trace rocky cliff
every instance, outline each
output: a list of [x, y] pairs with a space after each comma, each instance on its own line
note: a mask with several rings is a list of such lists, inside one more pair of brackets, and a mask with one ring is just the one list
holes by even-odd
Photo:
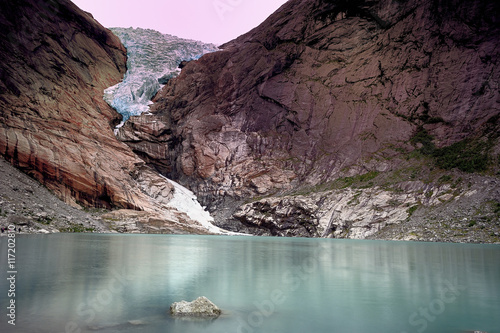
[[[481, 201], [488, 207], [480, 215], [493, 224], [498, 223], [495, 205], [500, 199], [497, 180], [499, 147], [499, 4], [495, 1], [380, 0], [376, 1], [312, 0], [291, 0], [254, 30], [222, 46], [222, 50], [186, 64], [178, 78], [170, 81], [156, 97], [151, 114], [134, 117], [120, 130], [119, 137], [165, 174], [190, 186], [219, 216], [221, 225], [266, 234], [364, 238], [389, 224], [400, 224], [411, 218], [415, 210], [454, 203], [472, 193], [473, 184], [487, 184]], [[481, 172], [494, 178], [470, 180], [465, 186], [463, 180], [472, 172]], [[357, 181], [365, 185], [356, 188]]]
[[[124, 232], [183, 233], [218, 233], [223, 232], [211, 224], [211, 218], [196, 201], [193, 195], [148, 167], [127, 145], [117, 140], [112, 130], [123, 118], [103, 100], [104, 89], [121, 81], [127, 69], [127, 53], [119, 38], [96, 22], [91, 14], [84, 12], [67, 0], [37, 1], [33, 0], [9, 1], [0, 0], [0, 114], [0, 154], [15, 166], [43, 184], [59, 198], [76, 207], [123, 208], [101, 216], [108, 228]], [[31, 209], [23, 196], [20, 210], [10, 188], [0, 189], [2, 217], [0, 224], [19, 220], [30, 227], [25, 231], [34, 233], [39, 225], [36, 215], [44, 213], [33, 208], [43, 201], [33, 200]], [[80, 226], [71, 228], [45, 211], [49, 217], [46, 228], [50, 230], [81, 230]], [[85, 230], [95, 230], [86, 225]], [[5, 184], [9, 179], [1, 179]], [[29, 216], [21, 216], [24, 211]]]
[[[101, 207], [147, 208], [150, 204], [149, 195], [142, 192], [138, 185], [143, 181], [145, 187], [153, 173], [128, 148], [113, 137], [112, 125], [119, 122], [118, 114], [103, 101], [103, 90], [121, 80], [126, 70], [126, 52], [119, 39], [94, 20], [91, 15], [82, 11], [69, 1], [56, 1], [0, 1], [0, 8], [0, 52], [2, 59], [0, 70], [0, 153], [13, 164], [38, 180], [66, 201]], [[162, 190], [152, 195], [169, 197], [170, 187], [158, 176], [156, 180]]]

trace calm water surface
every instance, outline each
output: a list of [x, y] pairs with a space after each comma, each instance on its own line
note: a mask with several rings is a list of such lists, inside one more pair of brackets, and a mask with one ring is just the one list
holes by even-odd
[[[0, 299], [3, 311], [0, 332], [184, 332], [225, 332], [230, 333], [277, 332], [296, 333], [319, 332], [366, 333], [459, 332], [476, 329], [491, 333], [500, 332], [500, 246], [405, 242], [210, 236], [120, 235], [61, 234], [42, 236], [17, 236], [16, 251], [16, 327], [7, 324], [8, 282], [4, 277], [0, 283]], [[172, 318], [167, 312], [171, 302], [194, 299], [202, 295], [206, 296], [224, 310], [223, 315], [215, 320], [185, 320]], [[7, 237], [0, 238], [2, 275], [7, 277]]]

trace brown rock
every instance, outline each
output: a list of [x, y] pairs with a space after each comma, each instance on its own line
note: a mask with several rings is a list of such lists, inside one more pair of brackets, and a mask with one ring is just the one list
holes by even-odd
[[408, 143], [419, 127], [423, 126], [435, 137], [437, 146], [448, 145], [464, 138], [481, 134], [485, 123], [493, 121], [498, 125], [499, 101], [499, 43], [498, 3], [494, 1], [454, 1], [450, 4], [425, 0], [401, 2], [387, 0], [354, 2], [318, 0], [291, 0], [257, 28], [223, 46], [223, 50], [187, 63], [178, 77], [170, 81], [156, 97], [152, 115], [133, 117], [121, 131], [121, 138], [154, 165], [172, 177], [188, 182], [202, 199], [213, 201], [224, 196], [243, 197], [272, 192], [291, 187], [298, 181], [316, 184], [337, 177], [348, 167], [386, 170], [398, 162], [387, 162], [403, 150], [413, 149]]
[[121, 80], [126, 70], [126, 52], [119, 39], [93, 19], [91, 15], [82, 11], [69, 1], [0, 1], [0, 53], [2, 60], [0, 67], [0, 154], [13, 164], [38, 180], [67, 202], [102, 207], [119, 207], [139, 209], [155, 209], [168, 201], [171, 196], [171, 186], [162, 178], [148, 168], [129, 148], [114, 137], [112, 127], [120, 121], [120, 116], [103, 101], [103, 90]]
[[169, 207], [156, 212], [148, 211], [140, 211], [124, 209], [115, 210], [100, 216], [104, 222], [109, 225], [110, 229], [120, 232], [133, 233], [184, 234], [214, 234], [208, 230], [197, 222], [191, 219], [185, 213], [177, 211], [175, 208]]
[[319, 218], [316, 213], [318, 209], [318, 205], [311, 199], [298, 196], [297, 197], [273, 198], [268, 198], [241, 206], [233, 215], [237, 220], [241, 221], [244, 225], [258, 229], [262, 234], [266, 234], [274, 236], [282, 236], [293, 237], [297, 236], [304, 237], [320, 237], [322, 233], [321, 227], [319, 225]]

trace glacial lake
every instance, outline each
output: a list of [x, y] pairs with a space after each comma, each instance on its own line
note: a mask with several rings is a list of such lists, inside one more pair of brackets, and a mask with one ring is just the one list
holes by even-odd
[[[8, 324], [9, 287], [7, 261], [7, 237], [0, 237], [2, 277], [0, 287], [2, 318], [0, 332], [52, 333], [65, 332], [182, 332], [247, 333], [260, 332], [313, 333], [324, 332], [365, 333], [462, 332], [468, 330], [481, 330], [490, 333], [500, 332], [500, 245], [486, 245], [404, 242], [228, 236], [118, 235], [101, 234], [58, 234], [54, 235], [16, 235], [16, 327]], [[168, 311], [171, 303], [183, 300], [191, 301], [202, 295], [207, 297], [224, 311], [216, 320], [172, 318]]]

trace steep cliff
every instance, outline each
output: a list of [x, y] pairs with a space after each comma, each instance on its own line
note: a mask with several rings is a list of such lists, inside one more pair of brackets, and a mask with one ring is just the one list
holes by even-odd
[[[409, 193], [410, 199], [390, 198], [373, 206], [378, 208], [362, 219], [362, 228], [369, 230], [350, 237], [365, 237], [384, 226], [374, 222], [387, 220], [387, 216], [393, 213], [395, 224], [410, 218], [409, 207], [427, 204], [419, 196], [426, 192], [429, 197], [440, 191], [438, 179], [463, 179], [462, 172], [498, 172], [500, 103], [499, 76], [499, 4], [495, 1], [382, 0], [378, 1], [308, 0], [291, 0], [254, 30], [224, 45], [222, 50], [188, 63], [177, 78], [170, 81], [156, 97], [151, 114], [134, 117], [120, 130], [119, 137], [147, 158], [148, 162], [171, 177], [189, 185], [214, 210], [224, 216], [220, 222], [229, 226], [241, 222], [264, 233], [307, 236], [348, 235], [340, 229], [352, 226], [354, 215], [341, 217], [327, 203], [341, 200], [346, 194], [334, 186], [339, 179], [384, 173], [391, 190], [402, 191], [404, 181], [419, 180], [423, 183]], [[302, 226], [300, 221], [311, 221], [310, 216], [325, 209], [329, 212], [323, 228]], [[375, 203], [382, 188], [352, 192], [352, 198]], [[312, 202], [294, 204], [294, 199], [278, 200], [301, 192], [307, 193]], [[276, 227], [264, 222], [264, 216], [276, 223], [283, 221], [286, 230], [300, 228], [301, 232], [276, 232]], [[408, 172], [413, 164], [421, 167], [415, 174], [419, 179], [390, 177]], [[495, 180], [486, 192], [491, 194], [483, 200], [500, 200]], [[461, 190], [440, 203], [464, 196], [467, 190], [459, 186]], [[322, 205], [312, 209], [301, 207], [319, 204], [315, 193], [322, 193]], [[258, 200], [253, 206], [239, 206], [242, 200]], [[385, 185], [380, 180], [366, 185], [370, 187]], [[261, 201], [258, 196], [270, 197]], [[444, 174], [453, 169], [453, 175]], [[395, 205], [401, 212], [394, 212]]]
[[124, 144], [115, 139], [112, 128], [121, 118], [103, 99], [103, 90], [120, 81], [126, 70], [126, 52], [119, 39], [93, 19], [91, 15], [82, 11], [68, 0], [49, 1], [13, 1], [1, 0], [0, 5], [0, 57], [0, 154], [17, 167], [41, 182], [66, 202], [106, 208], [117, 207], [141, 209], [153, 209], [169, 202], [172, 188], [166, 181], [151, 170]]

